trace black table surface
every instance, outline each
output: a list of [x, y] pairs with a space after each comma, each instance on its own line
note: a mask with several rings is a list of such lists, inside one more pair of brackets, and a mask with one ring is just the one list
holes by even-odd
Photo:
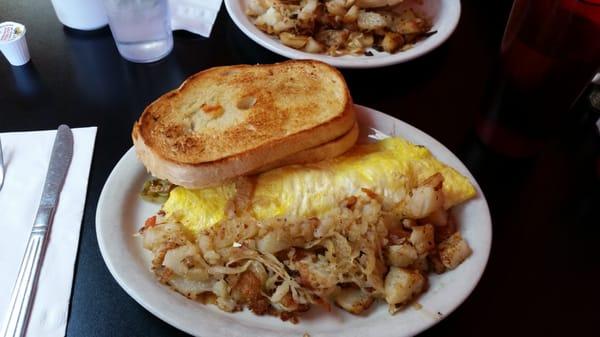
[[[440, 48], [414, 61], [388, 68], [365, 70], [343, 70], [355, 102], [393, 115], [423, 130], [447, 146], [463, 160], [481, 185], [490, 206], [493, 222], [493, 245], [488, 265], [480, 282], [469, 298], [454, 312], [423, 335], [497, 336], [516, 335], [593, 335], [600, 312], [598, 227], [599, 185], [598, 135], [591, 117], [582, 108], [580, 122], [567, 128], [537, 154], [523, 158], [506, 156], [488, 147], [475, 132], [476, 121], [482, 117], [486, 84], [494, 68], [504, 25], [510, 8], [510, 1], [486, 1], [464, 0], [461, 21], [453, 36]], [[248, 64], [277, 62], [283, 59], [252, 42], [239, 31], [222, 6], [210, 39], [184, 32], [176, 32], [174, 50], [164, 60], [151, 64], [133, 64], [119, 56], [108, 28], [93, 32], [81, 32], [64, 28], [57, 19], [49, 1], [29, 0], [3, 0], [0, 4], [0, 21], [12, 20], [25, 24], [32, 61], [24, 67], [12, 67], [2, 59], [0, 63], [0, 132], [52, 129], [67, 122], [71, 127], [98, 126], [98, 130], [81, 232], [67, 331], [67, 336], [177, 336], [185, 334], [158, 319], [139, 305], [120, 288], [108, 271], [100, 254], [95, 233], [95, 213], [100, 192], [112, 168], [131, 145], [130, 134], [132, 124], [146, 105], [196, 72], [214, 66], [244, 63]]]

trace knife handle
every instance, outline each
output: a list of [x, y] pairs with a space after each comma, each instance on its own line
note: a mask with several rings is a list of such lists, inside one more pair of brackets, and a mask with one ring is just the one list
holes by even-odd
[[31, 311], [35, 291], [41, 267], [41, 260], [44, 254], [46, 247], [45, 238], [48, 226], [39, 224], [33, 226], [20, 267], [15, 285], [11, 294], [11, 298], [8, 310], [8, 316], [2, 331], [2, 337], [21, 337], [25, 336], [27, 325]]

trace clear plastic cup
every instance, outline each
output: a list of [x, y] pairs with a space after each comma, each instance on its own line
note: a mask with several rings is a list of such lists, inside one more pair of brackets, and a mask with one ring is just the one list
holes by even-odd
[[25, 36], [26, 31], [25, 26], [19, 23], [9, 21], [7, 22], [0, 23], [0, 49], [11, 65], [16, 66], [20, 66], [25, 64], [30, 60], [30, 56]]
[[126, 59], [133, 62], [144, 63], [156, 61], [168, 55], [173, 47], [173, 41], [170, 23], [169, 6], [167, 0], [104, 0], [110, 28], [120, 54]]

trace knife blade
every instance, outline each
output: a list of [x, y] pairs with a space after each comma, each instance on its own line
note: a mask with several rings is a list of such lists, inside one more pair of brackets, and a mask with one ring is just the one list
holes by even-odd
[[59, 199], [60, 194], [73, 156], [73, 136], [69, 127], [65, 125], [60, 125], [55, 138], [41, 198], [19, 271], [16, 281], [11, 294], [11, 298], [7, 315], [2, 332], [2, 336], [7, 337], [25, 336], [26, 330], [37, 285], [39, 274], [47, 244], [47, 234], [50, 230], [53, 218]]

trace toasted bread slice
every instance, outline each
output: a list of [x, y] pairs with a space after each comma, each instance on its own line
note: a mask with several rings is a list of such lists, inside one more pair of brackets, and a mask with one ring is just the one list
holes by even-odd
[[347, 133], [355, 123], [353, 104], [343, 77], [335, 68], [316, 61], [288, 61], [270, 65], [243, 65], [212, 68], [194, 75], [185, 81], [179, 88], [164, 95], [148, 106], [134, 126], [132, 136], [138, 157], [154, 176], [188, 188], [198, 188], [218, 184], [231, 178], [249, 173], [272, 162], [282, 159], [292, 154], [326, 143]]
[[359, 134], [359, 128], [356, 122], [350, 131], [334, 140], [324, 144], [298, 152], [289, 156], [266, 165], [254, 171], [252, 174], [264, 172], [275, 168], [290, 165], [304, 164], [316, 162], [336, 157], [347, 151], [355, 145]]

